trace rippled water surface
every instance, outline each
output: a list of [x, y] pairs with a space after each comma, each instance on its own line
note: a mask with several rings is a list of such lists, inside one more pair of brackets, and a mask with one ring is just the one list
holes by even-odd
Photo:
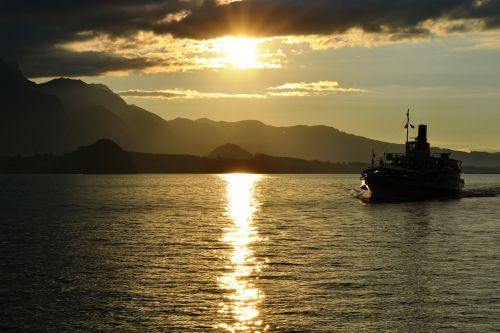
[[466, 176], [467, 189], [460, 199], [405, 203], [365, 204], [353, 197], [359, 184], [358, 175], [149, 175], [115, 176], [33, 175], [0, 175], [0, 332], [499, 332], [500, 325], [500, 175]]

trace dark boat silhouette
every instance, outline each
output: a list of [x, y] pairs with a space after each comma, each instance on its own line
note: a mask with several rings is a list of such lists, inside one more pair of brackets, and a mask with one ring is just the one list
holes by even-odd
[[379, 160], [379, 166], [375, 166], [375, 157], [372, 152], [372, 167], [363, 171], [361, 175], [362, 182], [360, 188], [369, 191], [369, 200], [379, 201], [420, 200], [435, 197], [443, 197], [457, 195], [464, 186], [464, 181], [461, 177], [462, 172], [461, 161], [450, 158], [450, 153], [443, 153], [431, 154], [429, 144], [427, 140], [427, 125], [418, 125], [418, 135], [414, 141], [408, 141], [409, 128], [415, 128], [410, 123], [408, 109], [407, 116], [407, 123], [405, 127], [407, 129], [406, 150], [405, 154], [387, 153]]

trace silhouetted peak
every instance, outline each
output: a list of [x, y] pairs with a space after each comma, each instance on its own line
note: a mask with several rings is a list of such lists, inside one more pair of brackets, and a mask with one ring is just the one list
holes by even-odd
[[191, 125], [195, 123], [196, 122], [190, 119], [179, 117], [176, 118], [168, 121], [169, 125], [174, 126], [187, 126]]
[[206, 118], [200, 118], [194, 121], [197, 123], [204, 124], [238, 124], [242, 125], [259, 126], [269, 126], [258, 120], [245, 120], [233, 122], [221, 121], [217, 121]]
[[34, 83], [25, 78], [20, 68], [19, 64], [15, 61], [7, 61], [0, 59], [0, 83], [2, 84], [2, 88], [20, 84], [25, 85], [34, 85]]
[[196, 119], [195, 122], [200, 123], [206, 124], [209, 123], [214, 123], [216, 122], [207, 118], [198, 118], [200, 119]]
[[76, 151], [62, 155], [59, 164], [58, 162], [58, 167], [61, 172], [72, 173], [131, 173], [135, 172], [135, 167], [133, 162], [130, 158], [129, 154], [118, 145], [112, 141], [107, 139], [102, 139], [88, 146], [79, 147]]
[[87, 83], [82, 80], [78, 79], [65, 78], [61, 77], [62, 78], [58, 78], [48, 81], [40, 85], [50, 88], [61, 89], [79, 89], [84, 88], [97, 89], [108, 92], [114, 94], [113, 91], [103, 84], [99, 84]]
[[90, 152], [88, 151], [103, 153], [103, 154], [110, 153], [120, 153], [124, 152], [122, 148], [119, 145], [112, 141], [108, 139], [101, 139], [96, 142], [90, 145], [86, 146], [82, 146], [77, 149], [77, 152]]
[[173, 119], [170, 121], [181, 122], [193, 122], [193, 120], [186, 118], [180, 117], [178, 117]]
[[228, 143], [214, 149], [207, 157], [213, 159], [217, 158], [236, 159], [250, 159], [254, 156], [244, 149], [237, 145]]
[[60, 77], [62, 78], [57, 78], [42, 84], [48, 86], [61, 88], [62, 87], [77, 87], [86, 86], [87, 84], [83, 81], [78, 79], [74, 79], [66, 78]]
[[275, 127], [273, 126], [264, 124], [264, 123], [258, 120], [244, 120], [236, 122], [238, 124], [250, 125], [257, 126], [264, 126]]
[[314, 125], [309, 127], [311, 127], [311, 128], [323, 131], [329, 131], [340, 132], [337, 128], [325, 125]]
[[89, 84], [81, 80], [66, 78], [58, 78], [45, 83], [40, 84], [36, 87], [41, 91], [53, 95], [59, 98], [66, 110], [78, 110], [98, 105], [102, 105], [111, 111], [119, 114], [124, 106], [125, 108], [127, 105], [120, 96], [116, 94], [103, 84]]

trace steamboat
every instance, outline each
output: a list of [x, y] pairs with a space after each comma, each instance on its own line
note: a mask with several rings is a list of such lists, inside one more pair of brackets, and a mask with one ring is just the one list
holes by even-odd
[[[457, 195], [464, 186], [464, 181], [461, 177], [462, 173], [461, 161], [450, 158], [450, 152], [431, 153], [430, 145], [427, 141], [427, 125], [418, 125], [418, 135], [414, 141], [409, 141], [409, 129], [415, 127], [410, 124], [409, 110], [408, 109], [406, 128], [407, 133], [406, 138], [405, 153], [386, 153], [377, 162], [372, 151], [372, 166], [362, 172], [361, 177], [362, 182], [360, 188], [369, 192], [370, 201], [387, 201], [420, 200], [435, 197], [445, 197]], [[374, 165], [378, 162], [378, 166]]]

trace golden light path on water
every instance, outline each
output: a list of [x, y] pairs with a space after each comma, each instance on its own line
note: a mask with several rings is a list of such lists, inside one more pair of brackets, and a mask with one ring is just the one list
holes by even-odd
[[222, 176], [227, 183], [227, 206], [226, 211], [232, 222], [224, 231], [223, 241], [231, 246], [226, 270], [218, 280], [219, 286], [225, 293], [224, 301], [220, 305], [220, 312], [230, 317], [229, 323], [219, 323], [218, 327], [229, 332], [265, 332], [267, 328], [259, 317], [259, 306], [263, 299], [264, 295], [255, 285], [255, 281], [263, 267], [264, 263], [257, 260], [251, 245], [260, 239], [256, 228], [253, 223], [253, 217], [258, 207], [258, 203], [254, 195], [255, 185], [262, 176], [251, 174], [227, 174]]

